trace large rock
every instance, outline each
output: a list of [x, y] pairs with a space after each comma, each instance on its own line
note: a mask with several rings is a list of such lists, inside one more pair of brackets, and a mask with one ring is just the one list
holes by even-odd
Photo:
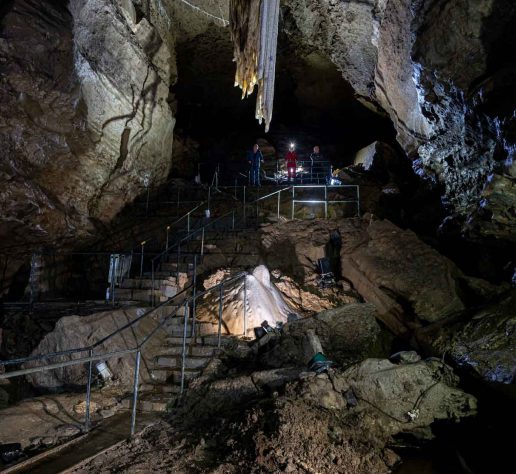
[[314, 316], [291, 322], [284, 326], [282, 334], [276, 345], [263, 356], [262, 360], [270, 366], [277, 367], [289, 365], [305, 366], [315, 354], [307, 336], [311, 333], [318, 337], [324, 353], [330, 359], [340, 364], [347, 363], [369, 356], [377, 356], [382, 355], [383, 347], [383, 340], [381, 330], [376, 320], [377, 314], [374, 306], [370, 304], [350, 304], [344, 306], [320, 312]]
[[459, 295], [456, 281], [462, 274], [452, 262], [424, 243], [411, 231], [400, 229], [388, 221], [372, 221], [365, 229], [359, 239], [347, 243], [342, 255], [342, 274], [352, 282], [358, 292], [368, 301], [374, 303], [380, 314], [385, 315], [387, 324], [397, 331], [401, 330], [400, 324], [410, 327], [410, 319], [422, 322], [434, 322], [450, 316], [464, 309], [464, 304]]
[[477, 399], [458, 388], [459, 378], [453, 374], [451, 367], [435, 360], [397, 365], [383, 359], [368, 359], [346, 370], [334, 383], [342, 390], [351, 390], [356, 399], [378, 410], [379, 422], [383, 429], [398, 431], [411, 431], [423, 437], [432, 438], [430, 426], [435, 420], [449, 420], [458, 421], [465, 417], [476, 415]]
[[[316, 265], [319, 258], [330, 257], [335, 275], [344, 277], [366, 301], [375, 305], [378, 317], [396, 334], [404, 334], [429, 323], [441, 321], [459, 314], [468, 305], [466, 288], [477, 296], [480, 301], [485, 301], [497, 294], [498, 290], [486, 282], [466, 277], [455, 264], [418, 238], [414, 232], [401, 229], [387, 220], [375, 220], [369, 215], [362, 219], [344, 219], [336, 221], [299, 222], [295, 221], [262, 227], [262, 245], [266, 251], [268, 261], [274, 262], [283, 273], [304, 284], [307, 288], [315, 286], [317, 278]], [[331, 238], [338, 233], [339, 239]]]
[[[126, 310], [119, 310], [93, 314], [89, 316], [69, 316], [61, 318], [57, 323], [55, 329], [45, 336], [30, 356], [34, 356], [78, 348], [88, 347], [107, 336], [144, 313], [145, 309], [134, 308]], [[27, 375], [27, 379], [34, 387], [54, 390], [66, 387], [83, 386], [87, 383], [88, 363], [80, 363], [62, 368], [34, 373]], [[94, 354], [102, 354], [135, 348], [158, 324], [158, 312], [143, 318], [137, 323], [129, 327], [95, 348]], [[103, 359], [107, 364], [115, 379], [122, 386], [130, 387], [133, 381], [134, 375], [135, 354], [126, 355]], [[156, 337], [152, 338], [142, 351], [142, 358], [140, 373], [142, 380], [149, 380], [149, 369], [160, 345], [163, 341], [159, 331]], [[76, 354], [56, 357], [48, 359], [49, 363], [62, 362], [89, 356], [87, 350]], [[42, 365], [39, 361], [24, 364], [26, 368]], [[94, 377], [98, 373], [94, 368]]]
[[449, 355], [460, 366], [464, 367], [486, 382], [510, 385], [516, 381], [516, 291], [513, 290], [511, 294], [507, 295], [499, 302], [490, 305], [475, 313], [469, 322], [464, 325], [452, 327], [448, 330], [443, 331], [438, 337], [434, 337], [433, 345], [436, 349]]

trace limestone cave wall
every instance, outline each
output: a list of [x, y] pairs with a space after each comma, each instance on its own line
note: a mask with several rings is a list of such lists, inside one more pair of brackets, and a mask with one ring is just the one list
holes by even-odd
[[[284, 14], [285, 30], [305, 47], [323, 51], [336, 65], [363, 101], [389, 115], [397, 129], [399, 142], [413, 160], [417, 172], [444, 185], [445, 190], [444, 203], [464, 221], [469, 217], [468, 225], [480, 235], [514, 240], [515, 187], [514, 144], [514, 55], [510, 56], [516, 40], [513, 26], [516, 16], [515, 2], [504, 0], [460, 0], [451, 2], [438, 0], [354, 0], [340, 2], [329, 0], [285, 0]], [[505, 96], [504, 104], [499, 98]]]
[[128, 0], [72, 0], [68, 3], [49, 0], [15, 0], [2, 4], [0, 11], [0, 165], [0, 241], [3, 248], [21, 245], [26, 247], [77, 239], [95, 232], [95, 222], [108, 222], [140, 192], [145, 180], [155, 182], [168, 176], [175, 120], [169, 101], [169, 87], [176, 79], [174, 40], [165, 16], [153, 1], [145, 8]]

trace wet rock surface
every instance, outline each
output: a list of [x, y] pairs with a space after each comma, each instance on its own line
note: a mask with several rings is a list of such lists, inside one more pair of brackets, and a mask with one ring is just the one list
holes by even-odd
[[514, 384], [516, 373], [516, 294], [513, 289], [511, 294], [507, 294], [498, 301], [484, 307], [473, 314], [469, 322], [451, 327], [444, 331], [433, 344], [440, 349], [447, 352], [457, 365], [465, 368], [486, 382], [509, 385]]

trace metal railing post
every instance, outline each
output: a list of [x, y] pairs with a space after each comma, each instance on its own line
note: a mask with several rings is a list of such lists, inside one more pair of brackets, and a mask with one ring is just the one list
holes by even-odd
[[244, 229], [246, 226], [246, 187], [244, 184], [243, 191], [243, 213]]
[[152, 259], [151, 264], [151, 297], [152, 307], [156, 306], [155, 305], [155, 261], [156, 260]]
[[208, 209], [210, 212], [211, 214], [211, 186], [209, 186], [208, 189], [208, 194], [207, 205]]
[[178, 288], [179, 286], [179, 272], [180, 254], [180, 243], [178, 243], [177, 252], [177, 259], [176, 278], [176, 284]]
[[202, 229], [201, 244], [201, 256], [203, 256], [204, 252], [204, 248], [205, 232], [205, 228], [203, 225]]
[[295, 219], [294, 218], [294, 210], [295, 192], [295, 186], [292, 186], [292, 195], [291, 212], [291, 220]]
[[169, 239], [170, 225], [166, 227], [166, 244], [165, 249], [166, 255], [168, 255]]
[[217, 346], [220, 350], [221, 344], [221, 335], [222, 321], [223, 303], [223, 299], [224, 295], [223, 290], [224, 286], [222, 282], [220, 286], [219, 301], [219, 311], [218, 332], [218, 342]]
[[180, 393], [182, 396], [184, 391], [185, 377], [186, 355], [186, 340], [187, 334], [188, 312], [188, 299], [184, 305], [184, 310], [183, 323], [184, 325], [183, 330], [182, 353], [181, 377]]
[[190, 230], [190, 212], [188, 212], [187, 217], [187, 231], [189, 234]]
[[113, 269], [111, 281], [111, 293], [112, 307], [115, 307], [115, 283], [116, 275], [114, 261], [113, 264]]
[[196, 271], [197, 273], [197, 255], [194, 255], [193, 270], [193, 279], [192, 302], [192, 339], [195, 344], [196, 330], [196, 280], [197, 276]]
[[247, 336], [247, 275], [245, 275], [244, 278], [244, 299], [243, 303], [244, 321], [243, 325], [244, 327], [244, 336]]
[[356, 188], [357, 192], [357, 214], [359, 218], [360, 216], [360, 194], [359, 187], [357, 184]]
[[142, 241], [141, 244], [141, 252], [140, 269], [140, 277], [141, 279], [143, 275], [143, 271], [144, 253], [144, 247], [146, 243], [146, 241]]
[[133, 395], [133, 401], [131, 421], [131, 436], [134, 436], [135, 432], [136, 422], [136, 417], [138, 396], [139, 373], [141, 356], [141, 352], [139, 349], [136, 353], [135, 370], [134, 374]]
[[[86, 396], [85, 422], [85, 432], [89, 431], [90, 425], [90, 414], [91, 392], [92, 370], [93, 361], [90, 360], [88, 366], [88, 376]], [[89, 352], [89, 357], [93, 357], [93, 351], [91, 348]]]
[[280, 203], [281, 189], [278, 193], [277, 208], [277, 220], [279, 223], [280, 209]]
[[327, 186], [326, 184], [324, 188], [325, 190], [325, 219], [329, 218], [328, 217], [328, 199], [327, 190]]

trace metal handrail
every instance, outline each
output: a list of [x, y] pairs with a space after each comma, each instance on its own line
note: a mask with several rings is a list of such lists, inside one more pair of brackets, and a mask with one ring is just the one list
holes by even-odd
[[[89, 363], [86, 399], [85, 428], [89, 430], [90, 420], [92, 362], [136, 353], [135, 368], [133, 386], [133, 403], [131, 421], [131, 435], [134, 435], [136, 422], [136, 410], [138, 398], [139, 372], [142, 349], [170, 317], [176, 316], [179, 308], [175, 309], [172, 313], [165, 315], [153, 330], [132, 348], [98, 354], [93, 354], [93, 349], [139, 321], [160, 307], [171, 302], [176, 297], [188, 290], [190, 286], [167, 301], [152, 309], [93, 344], [87, 347], [74, 349], [8, 361], [0, 361], [0, 365], [12, 365], [35, 360], [44, 360], [54, 357], [74, 354], [89, 351], [89, 356], [71, 360], [26, 368], [0, 374], [0, 379], [7, 379], [29, 374], [86, 363]], [[181, 381], [181, 393], [183, 393], [184, 385], [186, 354], [186, 330], [188, 322], [188, 306], [196, 300], [217, 289], [221, 291], [220, 307], [222, 307], [223, 299], [223, 287], [246, 276], [247, 272], [242, 272], [228, 278], [204, 291], [186, 298], [184, 302], [185, 307]], [[218, 348], [221, 344], [221, 321], [222, 313], [220, 309], [219, 317]], [[246, 296], [244, 296], [244, 334], [246, 330]], [[194, 326], [197, 319], [194, 312], [192, 319]]]
[[[12, 365], [39, 360], [47, 360], [54, 357], [70, 355], [88, 351], [89, 356], [63, 362], [48, 364], [0, 374], [0, 380], [42, 371], [89, 362], [86, 400], [85, 427], [89, 429], [90, 415], [92, 365], [93, 361], [136, 353], [133, 393], [133, 407], [131, 421], [131, 436], [135, 432], [136, 410], [138, 395], [138, 386], [141, 351], [144, 346], [165, 323], [169, 318], [177, 315], [178, 308], [163, 317], [156, 327], [139, 343], [133, 348], [93, 355], [94, 349], [128, 328], [134, 325], [161, 307], [169, 304], [181, 295], [193, 288], [193, 295], [184, 300], [184, 317], [182, 362], [181, 381], [181, 394], [184, 389], [185, 366], [186, 360], [186, 338], [189, 313], [188, 308], [191, 303], [193, 308], [192, 321], [192, 330], [194, 334], [196, 321], [195, 304], [198, 299], [217, 289], [220, 290], [218, 328], [218, 349], [221, 345], [222, 310], [224, 297], [223, 290], [225, 286], [244, 277], [244, 335], [247, 335], [247, 327], [246, 312], [247, 298], [246, 271], [226, 279], [200, 293], [196, 293], [195, 287], [197, 254], [194, 254], [194, 283], [185, 288], [171, 298], [150, 309], [140, 316], [122, 326], [90, 346], [6, 361], [0, 361], [0, 366]], [[233, 214], [233, 229], [235, 224], [234, 217], [237, 209], [233, 209], [213, 221], [192, 232], [154, 258], [152, 262], [152, 288], [154, 292], [154, 265], [156, 260], [163, 257], [169, 250], [176, 247], [180, 250], [180, 245], [202, 231], [204, 237], [205, 228], [213, 225], [228, 216]], [[292, 204], [294, 205], [295, 186], [290, 186], [258, 198], [249, 204], [256, 204], [258, 213], [258, 203], [278, 194], [278, 219], [282, 191], [292, 190]], [[327, 186], [302, 186], [302, 188], [318, 187], [325, 188], [325, 202], [327, 203]], [[359, 199], [358, 186], [340, 186], [341, 187], [357, 187], [357, 200]], [[246, 204], [244, 199], [244, 221]], [[177, 269], [179, 275], [179, 263]], [[203, 251], [201, 246], [201, 257]]]
[[[236, 213], [236, 209], [232, 209], [232, 210], [215, 219], [204, 225], [200, 228], [194, 230], [184, 237], [177, 242], [166, 248], [159, 254], [155, 256], [152, 260], [153, 274], [157, 260], [162, 258], [170, 253], [177, 248], [179, 248], [181, 244], [190, 240], [200, 232], [204, 234], [205, 230], [209, 227], [214, 225], [218, 222], [227, 217]], [[291, 189], [291, 186], [276, 191], [265, 196], [260, 197], [255, 200], [248, 203], [244, 202], [244, 206], [248, 205], [252, 205], [266, 199], [271, 197], [277, 194], [280, 196], [281, 192]], [[202, 247], [201, 249], [201, 257], [203, 254]], [[154, 283], [154, 276], [153, 278], [153, 285]], [[179, 272], [179, 266], [178, 268], [178, 274]], [[244, 216], [245, 218], [245, 211]]]
[[[359, 185], [292, 185], [292, 196], [291, 219], [294, 219], [295, 211], [295, 203], [324, 204], [325, 218], [328, 218], [328, 204], [334, 204], [355, 203], [357, 206], [357, 216], [360, 216], [360, 196]], [[313, 188], [320, 188], [324, 189], [324, 199], [295, 199], [295, 193], [296, 189], [311, 189]], [[328, 189], [332, 190], [335, 189], [355, 189], [356, 193], [356, 198], [351, 200], [328, 200]]]
[[[151, 308], [138, 317], [129, 322], [92, 344], [88, 346], [50, 353], [16, 359], [6, 360], [0, 360], [0, 365], [4, 366], [22, 364], [28, 362], [56, 357], [69, 355], [84, 352], [95, 349], [97, 347], [126, 329], [132, 326], [160, 308], [164, 306], [168, 305], [178, 297], [182, 295], [190, 289], [193, 285], [189, 285], [174, 296], [161, 303], [157, 306]], [[7, 378], [7, 374], [0, 374], [0, 379]]]

